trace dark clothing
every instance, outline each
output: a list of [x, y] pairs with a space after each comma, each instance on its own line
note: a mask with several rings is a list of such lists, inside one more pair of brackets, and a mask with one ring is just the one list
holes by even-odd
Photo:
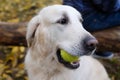
[[75, 8], [83, 14], [89, 12], [93, 11], [93, 9], [90, 3], [90, 0], [86, 0], [84, 3], [83, 0], [63, 0], [64, 2], [63, 3], [64, 5], [68, 5], [74, 7]]
[[84, 28], [88, 30], [89, 31], [96, 31], [101, 30], [112, 27], [119, 26], [120, 24], [120, 0], [63, 0], [63, 4], [66, 5], [67, 5], [71, 6], [75, 8], [81, 13], [84, 20], [83, 23]]
[[109, 13], [110, 12], [115, 12], [119, 10], [120, 10], [120, 0], [63, 0], [63, 4], [65, 5], [69, 5], [74, 7], [75, 8], [79, 11], [83, 13], [94, 11], [105, 12]]

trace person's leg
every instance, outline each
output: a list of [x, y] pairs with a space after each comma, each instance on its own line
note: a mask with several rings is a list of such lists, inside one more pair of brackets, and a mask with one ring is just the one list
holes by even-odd
[[96, 51], [93, 55], [93, 57], [98, 58], [106, 59], [110, 59], [114, 56], [113, 52], [106, 51], [104, 52], [98, 52]]
[[113, 27], [120, 26], [120, 10], [119, 12], [108, 14], [104, 14], [96, 12], [91, 13], [87, 15], [83, 15], [83, 20], [84, 18], [83, 24], [84, 28], [90, 32], [102, 30]]

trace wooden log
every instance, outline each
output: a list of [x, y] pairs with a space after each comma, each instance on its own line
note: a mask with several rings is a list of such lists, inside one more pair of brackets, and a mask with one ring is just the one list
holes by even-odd
[[17, 46], [15, 45], [20, 46], [26, 46], [25, 33], [26, 35], [26, 27], [27, 23], [12, 23], [0, 22], [0, 45], [10, 45]]
[[[0, 22], [0, 45], [13, 45], [22, 46], [26, 46], [25, 33], [26, 35], [26, 28], [27, 22], [25, 23], [10, 23]], [[91, 33], [98, 39], [99, 42], [98, 49], [100, 51], [109, 51], [120, 52], [120, 27], [115, 27], [113, 28], [104, 30]]]
[[104, 30], [96, 32], [93, 33], [93, 35], [97, 38], [99, 42], [98, 49], [100, 51], [107, 51], [105, 50], [109, 51], [120, 52], [120, 26], [118, 27], [116, 27]]

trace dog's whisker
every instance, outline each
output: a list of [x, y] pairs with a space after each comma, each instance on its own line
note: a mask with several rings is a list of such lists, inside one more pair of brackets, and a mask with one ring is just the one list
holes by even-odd
[[91, 56], [95, 53], [96, 49], [96, 48], [91, 52]]

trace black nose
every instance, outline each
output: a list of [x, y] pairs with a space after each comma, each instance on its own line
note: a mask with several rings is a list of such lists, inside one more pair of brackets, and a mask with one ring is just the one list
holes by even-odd
[[84, 44], [83, 44], [85, 49], [91, 51], [93, 51], [96, 47], [98, 43], [98, 41], [94, 38], [87, 38], [84, 40]]

